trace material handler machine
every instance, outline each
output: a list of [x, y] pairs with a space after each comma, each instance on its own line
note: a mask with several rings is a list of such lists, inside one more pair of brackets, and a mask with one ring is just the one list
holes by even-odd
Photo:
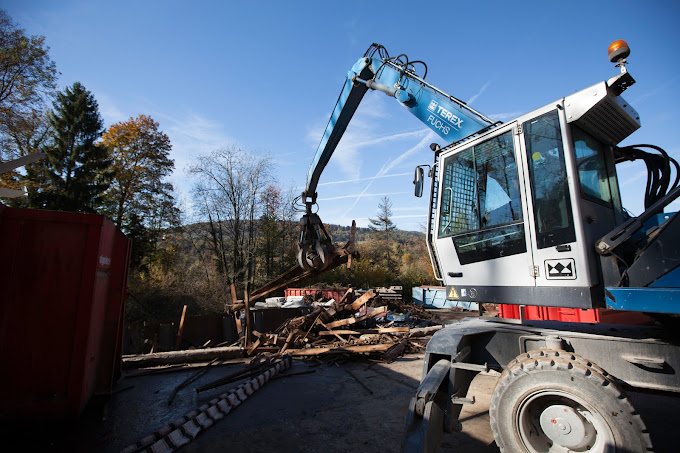
[[[496, 122], [425, 81], [427, 69], [422, 61], [409, 61], [405, 55], [390, 57], [385, 48], [374, 43], [350, 71], [308, 173], [306, 188], [300, 199], [304, 209], [297, 263], [305, 270], [324, 270], [338, 253], [315, 210], [318, 180], [365, 93], [370, 89], [385, 92], [439, 135], [447, 145], [431, 144], [435, 162], [415, 168], [415, 196], [422, 196], [426, 166], [431, 179], [427, 243], [435, 276], [446, 286], [448, 299], [517, 305], [521, 316], [525, 306], [626, 310], [645, 313], [658, 319], [653, 326], [589, 324], [548, 321], [508, 320], [486, 317], [474, 318], [446, 327], [433, 336], [427, 347], [422, 380], [410, 404], [402, 451], [437, 451], [444, 432], [460, 431], [459, 415], [463, 406], [475, 402], [467, 393], [472, 378], [481, 371], [502, 373], [491, 400], [490, 419], [496, 442], [502, 452], [632, 452], [653, 451], [646, 427], [624, 391], [632, 389], [677, 394], [680, 390], [680, 343], [677, 329], [680, 310], [680, 216], [663, 210], [680, 195], [678, 163], [653, 145], [616, 146], [641, 126], [638, 114], [620, 95], [635, 82], [626, 69], [629, 46], [620, 39], [609, 46], [609, 59], [621, 69], [617, 75], [505, 123]], [[642, 159], [648, 170], [644, 213], [631, 217], [622, 206], [615, 164]]]

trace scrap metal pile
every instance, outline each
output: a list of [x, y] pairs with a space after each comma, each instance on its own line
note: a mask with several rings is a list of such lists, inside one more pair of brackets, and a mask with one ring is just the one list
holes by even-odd
[[256, 340], [247, 350], [247, 355], [251, 356], [261, 353], [286, 354], [294, 356], [314, 357], [327, 363], [335, 363], [363, 356], [373, 359], [390, 362], [406, 352], [418, 352], [424, 350], [424, 345], [419, 342], [417, 338], [430, 334], [442, 327], [411, 328], [404, 322], [388, 321], [388, 308], [400, 310], [404, 316], [398, 319], [408, 318], [408, 314], [415, 307], [401, 302], [390, 302], [390, 307], [382, 301], [379, 295], [373, 290], [367, 291], [352, 302], [354, 291], [350, 288], [340, 301], [334, 302], [328, 307], [319, 306], [309, 314], [288, 320], [273, 332], [265, 333], [253, 331]]

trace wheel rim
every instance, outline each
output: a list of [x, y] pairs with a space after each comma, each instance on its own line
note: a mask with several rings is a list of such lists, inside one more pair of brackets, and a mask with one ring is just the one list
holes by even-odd
[[547, 452], [577, 452], [600, 453], [615, 451], [615, 442], [612, 430], [606, 422], [603, 416], [584, 400], [570, 393], [551, 390], [530, 393], [521, 402], [516, 413], [515, 422], [515, 427], [525, 447], [532, 453]]

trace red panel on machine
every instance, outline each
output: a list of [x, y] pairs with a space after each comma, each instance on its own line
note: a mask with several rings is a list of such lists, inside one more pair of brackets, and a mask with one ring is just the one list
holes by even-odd
[[[637, 325], [648, 324], [654, 321], [651, 317], [644, 315], [643, 313], [608, 309], [582, 309], [555, 307], [524, 306], [524, 318], [528, 320], [546, 320], [566, 322], [593, 323], [620, 324]], [[498, 304], [499, 309], [498, 318], [519, 319], [519, 312], [520, 308], [518, 305]]]
[[51, 211], [8, 208], [0, 205], [0, 257], [4, 266], [0, 276], [0, 360], [6, 365], [0, 375], [0, 418], [13, 418], [19, 416], [66, 416], [80, 413], [95, 391], [106, 391], [110, 388], [120, 369], [124, 303], [131, 243], [112, 223], [102, 216]]

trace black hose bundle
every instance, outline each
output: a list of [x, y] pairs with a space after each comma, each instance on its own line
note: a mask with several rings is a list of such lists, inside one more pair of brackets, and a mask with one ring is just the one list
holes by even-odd
[[[619, 163], [625, 161], [632, 161], [640, 159], [644, 160], [647, 168], [647, 182], [644, 202], [646, 210], [677, 186], [680, 181], [680, 166], [676, 160], [671, 157], [661, 148], [655, 145], [639, 144], [614, 149], [615, 163]], [[675, 168], [675, 180], [671, 185], [671, 163]], [[650, 148], [659, 152], [659, 154], [644, 151], [638, 148]]]

